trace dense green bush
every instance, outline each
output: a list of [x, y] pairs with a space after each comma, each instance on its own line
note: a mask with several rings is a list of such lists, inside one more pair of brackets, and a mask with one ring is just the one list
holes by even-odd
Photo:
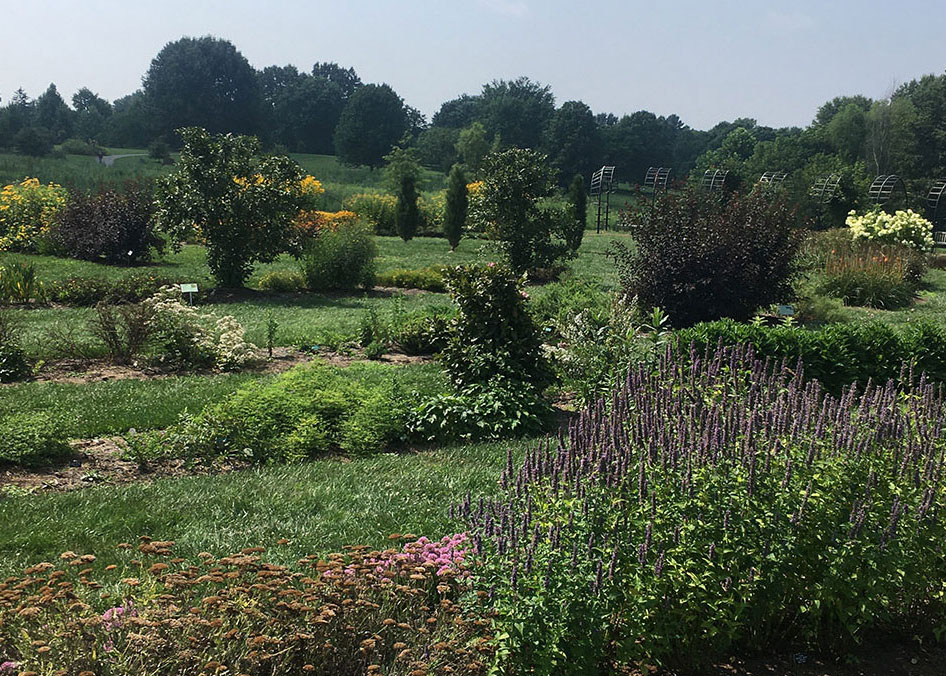
[[56, 419], [50, 414], [43, 412], [30, 412], [28, 413], [14, 413], [0, 418], [0, 465], [9, 464], [35, 466], [53, 462], [69, 455], [71, 451], [66, 439], [60, 431], [61, 427]]
[[148, 273], [134, 273], [117, 278], [74, 277], [47, 284], [45, 290], [48, 300], [68, 305], [83, 306], [93, 306], [101, 302], [115, 304], [141, 301], [152, 296], [162, 288], [173, 284], [173, 279]]
[[870, 379], [879, 384], [898, 376], [904, 363], [910, 364], [916, 372], [925, 371], [931, 379], [946, 382], [946, 330], [939, 325], [927, 323], [913, 323], [896, 328], [881, 322], [862, 324], [834, 324], [815, 330], [792, 326], [768, 327], [723, 320], [699, 325], [676, 332], [674, 337], [678, 351], [687, 352], [692, 344], [698, 354], [719, 344], [725, 345], [750, 344], [760, 356], [787, 360], [792, 367], [801, 359], [806, 377], [818, 379], [828, 390], [836, 392], [855, 381], [863, 385]]
[[371, 227], [362, 221], [349, 224], [340, 224], [336, 230], [324, 230], [306, 244], [300, 259], [300, 267], [309, 289], [318, 290], [352, 289], [358, 287], [370, 288], [375, 282], [375, 259], [377, 255], [377, 247]]
[[535, 387], [539, 392], [554, 379], [549, 365], [543, 354], [541, 333], [524, 305], [528, 295], [524, 290], [522, 278], [518, 277], [506, 266], [491, 263], [484, 266], [475, 266], [448, 268], [444, 273], [449, 292], [459, 311], [451, 322], [447, 344], [442, 354], [444, 366], [453, 383], [460, 389], [472, 385], [486, 385], [500, 378], [522, 383], [523, 387]]
[[296, 461], [333, 452], [358, 453], [378, 452], [399, 442], [406, 433], [408, 410], [405, 396], [393, 378], [384, 378], [382, 372], [365, 366], [357, 373], [341, 374], [323, 363], [310, 363], [293, 369], [270, 381], [254, 383], [241, 389], [219, 404], [213, 405], [164, 432], [146, 435], [134, 442], [142, 454], [213, 460], [219, 457], [243, 458], [257, 462]]
[[96, 193], [71, 192], [64, 208], [59, 212], [57, 221], [50, 233], [51, 242], [56, 249], [67, 256], [83, 260], [128, 265], [151, 261], [153, 251], [162, 252], [166, 242], [153, 231], [153, 200], [149, 187], [134, 183], [128, 183], [120, 190], [102, 186]]
[[555, 186], [554, 173], [548, 164], [546, 156], [531, 150], [513, 149], [488, 155], [482, 169], [482, 181], [475, 191], [475, 199], [471, 200], [469, 218], [475, 230], [482, 231], [497, 244], [509, 266], [518, 273], [539, 269], [554, 268], [574, 254], [562, 238], [574, 222], [567, 210], [546, 205], [541, 200], [552, 195]]
[[384, 286], [419, 289], [436, 292], [442, 292], [446, 289], [443, 277], [443, 273], [447, 266], [441, 265], [433, 265], [425, 268], [413, 269], [396, 269], [381, 273], [376, 276], [376, 285]]
[[396, 235], [396, 220], [397, 198], [393, 195], [377, 193], [359, 193], [349, 197], [343, 202], [344, 209], [352, 211], [371, 224], [376, 234], [381, 235]]
[[397, 349], [409, 355], [424, 355], [439, 353], [446, 344], [448, 324], [454, 313], [450, 309], [437, 306], [429, 306], [409, 313], [404, 310], [402, 295], [396, 295], [392, 300], [387, 312], [380, 312], [370, 305], [363, 314], [359, 332], [359, 342], [366, 351], [366, 355], [375, 354], [380, 357], [385, 348]]
[[617, 244], [615, 250], [622, 284], [626, 292], [637, 296], [643, 308], [660, 307], [667, 312], [673, 325], [678, 327], [725, 317], [748, 319], [758, 308], [789, 300], [793, 297], [792, 281], [800, 234], [794, 227], [793, 209], [784, 197], [757, 192], [725, 198], [695, 189], [682, 193], [661, 196], [648, 217], [631, 227], [636, 246], [633, 250]]
[[458, 309], [448, 327], [440, 358], [454, 387], [453, 393], [425, 400], [416, 411], [411, 424], [413, 433], [431, 440], [498, 438], [539, 432], [551, 419], [551, 407], [542, 395], [544, 389], [555, 377], [543, 351], [540, 331], [525, 307], [526, 294], [522, 286], [523, 281], [505, 266], [492, 264], [480, 267], [460, 267], [447, 269], [444, 274], [448, 289]]
[[299, 273], [294, 271], [280, 270], [273, 270], [265, 274], [260, 278], [259, 285], [259, 289], [280, 292], [292, 292], [304, 290], [306, 285], [305, 278]]

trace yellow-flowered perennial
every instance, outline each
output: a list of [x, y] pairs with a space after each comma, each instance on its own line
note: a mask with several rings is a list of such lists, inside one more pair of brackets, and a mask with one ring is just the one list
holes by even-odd
[[0, 251], [31, 251], [35, 249], [40, 238], [45, 235], [53, 223], [58, 212], [66, 204], [67, 190], [60, 185], [52, 183], [43, 186], [37, 178], [25, 178], [21, 183], [6, 185], [0, 191]]

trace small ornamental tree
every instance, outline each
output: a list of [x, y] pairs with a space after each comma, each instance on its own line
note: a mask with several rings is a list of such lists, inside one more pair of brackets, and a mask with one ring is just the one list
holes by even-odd
[[160, 228], [178, 245], [194, 232], [207, 243], [208, 267], [219, 284], [226, 288], [242, 287], [256, 262], [269, 262], [286, 249], [292, 230], [292, 222], [304, 200], [303, 174], [298, 165], [287, 157], [277, 156], [259, 157], [260, 143], [256, 137], [209, 134], [206, 130], [191, 127], [180, 130], [183, 146], [177, 171], [159, 182], [157, 200], [157, 221]]
[[581, 244], [587, 224], [587, 198], [584, 181], [582, 174], [576, 174], [570, 186], [568, 196], [569, 207], [573, 221], [564, 234], [566, 243], [571, 251], [576, 252]]
[[448, 179], [443, 230], [450, 246], [451, 251], [455, 250], [461, 239], [467, 216], [468, 202], [468, 196], [466, 178], [459, 165], [455, 165], [451, 170]]
[[406, 242], [412, 239], [416, 233], [420, 216], [417, 201], [418, 196], [414, 177], [408, 173], [401, 176], [399, 185], [396, 215], [396, 227], [399, 236]]
[[561, 236], [569, 216], [561, 210], [540, 205], [540, 200], [551, 195], [555, 185], [555, 172], [548, 166], [546, 155], [530, 150], [513, 148], [505, 151], [493, 153], [487, 156], [481, 172], [482, 182], [471, 217], [476, 219], [489, 238], [497, 242], [509, 265], [517, 274], [541, 268], [551, 268], [570, 253]]

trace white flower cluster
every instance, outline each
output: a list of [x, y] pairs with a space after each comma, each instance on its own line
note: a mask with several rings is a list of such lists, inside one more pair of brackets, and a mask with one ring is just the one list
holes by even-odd
[[232, 369], [242, 366], [256, 358], [255, 347], [244, 339], [244, 327], [230, 315], [220, 317], [210, 312], [203, 312], [184, 302], [180, 289], [176, 286], [165, 286], [144, 303], [150, 304], [153, 314], [153, 326], [169, 357], [193, 364], [208, 364], [224, 369]]
[[933, 224], [909, 208], [907, 211], [899, 210], [892, 215], [880, 210], [871, 211], [859, 216], [852, 209], [845, 222], [850, 227], [854, 241], [863, 240], [885, 244], [894, 244], [906, 246], [922, 251], [931, 251], [934, 245], [933, 234]]

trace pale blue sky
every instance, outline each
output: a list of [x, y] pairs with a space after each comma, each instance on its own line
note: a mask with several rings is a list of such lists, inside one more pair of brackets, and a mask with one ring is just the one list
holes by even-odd
[[820, 104], [839, 94], [887, 95], [900, 82], [946, 69], [946, 22], [941, 4], [930, 0], [816, 2], [805, 0], [781, 3], [715, 0], [617, 1], [591, 0], [365, 0], [354, 2], [311, 0], [262, 1], [228, 0], [123, 0], [0, 0], [0, 96], [5, 103], [19, 85], [35, 98], [53, 81], [67, 100], [82, 85], [111, 100], [137, 89], [151, 60], [166, 43], [180, 37], [210, 34], [231, 40], [256, 68], [291, 63], [307, 71], [315, 61], [333, 61], [355, 68], [365, 82], [387, 82], [409, 103], [430, 116], [443, 101], [465, 92], [476, 93], [485, 81], [525, 75], [552, 86], [558, 103], [581, 98], [596, 112], [629, 113], [643, 108], [659, 114], [675, 113], [694, 128], [706, 128], [725, 118], [752, 117], [771, 126], [808, 124]]

